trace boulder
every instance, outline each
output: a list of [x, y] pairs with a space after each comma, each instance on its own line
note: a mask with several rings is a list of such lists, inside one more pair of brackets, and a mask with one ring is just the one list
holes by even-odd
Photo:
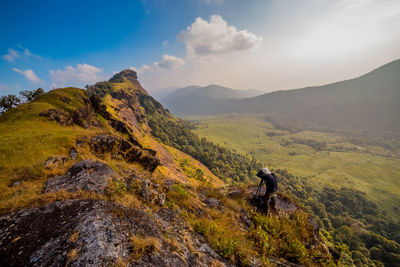
[[78, 153], [75, 148], [72, 148], [69, 152], [70, 159], [72, 160], [76, 160], [78, 155]]
[[149, 180], [143, 180], [141, 186], [141, 195], [145, 200], [149, 201], [151, 197], [150, 188], [150, 184]]
[[214, 208], [220, 205], [220, 203], [217, 199], [213, 198], [208, 198], [204, 201], [206, 205], [210, 208]]
[[107, 165], [103, 163], [96, 161], [89, 160], [85, 160], [77, 163], [68, 170], [67, 173], [61, 176], [55, 177], [48, 180], [44, 192], [53, 192], [58, 191], [64, 189], [70, 192], [74, 192], [79, 190], [83, 190], [88, 191], [99, 193], [104, 193], [110, 178], [116, 178], [117, 176], [115, 172]]
[[165, 193], [161, 193], [159, 194], [158, 195], [158, 204], [161, 206], [163, 206], [165, 202], [166, 198], [166, 197]]
[[63, 102], [67, 104], [68, 104], [73, 100], [71, 98], [67, 97], [63, 96], [65, 97], [60, 97], [60, 100]]
[[242, 197], [243, 193], [244, 193], [243, 190], [239, 189], [234, 189], [228, 192], [228, 196], [232, 198], [237, 198]]
[[[128, 209], [111, 202], [96, 200], [66, 200], [57, 202], [38, 208], [26, 209], [9, 216], [0, 218], [0, 266], [64, 266], [68, 265], [75, 266], [108, 266], [119, 258], [127, 258], [130, 253], [129, 237], [134, 234], [141, 234], [145, 236], [162, 236], [160, 231], [151, 217], [143, 211], [138, 209]], [[76, 256], [72, 257], [71, 251], [76, 251]]]
[[49, 158], [45, 161], [44, 166], [45, 168], [50, 169], [54, 167], [62, 166], [67, 160], [67, 157], [63, 155], [59, 155], [61, 156], [53, 156]]

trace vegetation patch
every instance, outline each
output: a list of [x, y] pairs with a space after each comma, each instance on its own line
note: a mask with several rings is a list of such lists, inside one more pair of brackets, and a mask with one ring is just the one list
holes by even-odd
[[159, 251], [161, 247], [161, 243], [160, 240], [154, 237], [150, 237], [140, 236], [135, 235], [130, 237], [131, 251], [130, 260], [137, 260], [144, 255], [148, 255]]

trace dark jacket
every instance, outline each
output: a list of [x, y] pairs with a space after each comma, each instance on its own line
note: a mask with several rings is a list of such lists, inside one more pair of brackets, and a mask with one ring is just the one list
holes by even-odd
[[276, 190], [278, 189], [276, 176], [272, 173], [267, 175], [263, 173], [260, 173], [256, 175], [265, 181], [266, 187], [266, 192], [271, 193], [278, 191]]

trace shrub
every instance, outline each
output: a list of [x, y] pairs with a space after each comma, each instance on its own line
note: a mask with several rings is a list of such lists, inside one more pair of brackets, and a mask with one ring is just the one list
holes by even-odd
[[44, 91], [42, 88], [38, 88], [38, 89], [30, 91], [28, 90], [19, 92], [20, 95], [24, 97], [25, 97], [26, 101], [29, 102], [33, 101], [40, 97], [40, 96], [44, 95], [45, 92]]
[[110, 182], [107, 189], [107, 193], [110, 195], [118, 195], [120, 196], [126, 193], [127, 191], [127, 187], [125, 183], [119, 180], [114, 180]]
[[167, 195], [168, 196], [168, 200], [173, 201], [184, 201], [188, 199], [189, 199], [190, 195], [189, 194], [181, 185], [177, 184], [172, 186], [172, 190], [169, 191]]
[[17, 96], [13, 94], [8, 94], [10, 95], [0, 97], [0, 108], [2, 111], [6, 111], [10, 109], [15, 107], [21, 103], [21, 101]]
[[201, 218], [194, 222], [193, 226], [194, 230], [204, 236], [208, 241], [213, 249], [220, 255], [226, 258], [229, 258], [234, 255], [238, 248], [239, 243], [237, 239], [231, 230], [224, 225], [216, 222], [216, 221], [205, 218]]

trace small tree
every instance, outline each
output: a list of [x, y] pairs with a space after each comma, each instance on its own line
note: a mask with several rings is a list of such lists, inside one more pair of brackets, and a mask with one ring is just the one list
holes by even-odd
[[0, 109], [1, 107], [2, 111], [6, 111], [12, 108], [17, 106], [21, 101], [17, 96], [13, 94], [8, 94], [10, 95], [0, 97]]
[[30, 102], [36, 100], [36, 99], [44, 94], [44, 90], [42, 88], [38, 88], [38, 89], [30, 91], [29, 90], [21, 91], [19, 94], [24, 97], [25, 97], [27, 102]]

